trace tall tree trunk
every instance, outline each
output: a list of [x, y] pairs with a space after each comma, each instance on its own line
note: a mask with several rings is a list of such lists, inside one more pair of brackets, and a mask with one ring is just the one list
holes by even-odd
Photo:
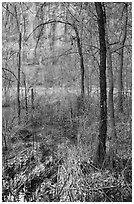
[[97, 166], [102, 167], [106, 152], [106, 145], [107, 127], [107, 102], [106, 83], [106, 52], [105, 33], [105, 16], [102, 7], [102, 3], [98, 2], [94, 4], [96, 5], [95, 6], [97, 14], [97, 18], [99, 34], [100, 50], [100, 64], [99, 68], [100, 76], [100, 116], [99, 135], [99, 140], [97, 149], [96, 154], [95, 160], [94, 161]]
[[27, 91], [27, 87], [26, 76], [24, 72], [22, 72], [23, 76], [24, 92], [25, 92], [25, 104], [26, 116], [28, 116], [28, 102]]
[[123, 81], [122, 77], [123, 67], [123, 58], [124, 46], [127, 34], [127, 26], [128, 16], [127, 3], [125, 3], [124, 8], [125, 17], [125, 21], [123, 29], [123, 31], [120, 43], [121, 47], [119, 53], [119, 63], [118, 78], [118, 112], [121, 112], [122, 114], [123, 110]]
[[110, 139], [109, 137], [110, 142], [108, 154], [109, 160], [111, 168], [113, 168], [113, 160], [115, 156], [116, 152], [116, 131], [115, 124], [114, 109], [113, 92], [114, 87], [113, 78], [112, 61], [112, 56], [110, 47], [109, 43], [108, 34], [108, 30], [106, 27], [106, 39], [107, 55], [107, 60], [108, 76], [109, 84], [108, 101], [108, 108], [109, 114], [110, 134]]
[[81, 76], [81, 95], [84, 100], [84, 74], [85, 76], [84, 62], [83, 57], [82, 48], [79, 35], [77, 27], [75, 26], [74, 28], [75, 30], [77, 42], [79, 57], [80, 55], [80, 62]]
[[20, 103], [20, 77], [21, 63], [21, 43], [22, 39], [21, 32], [19, 34], [19, 50], [18, 65], [18, 73], [17, 88], [17, 96], [18, 110], [18, 125], [20, 122], [20, 114], [21, 110]]
[[119, 64], [118, 79], [118, 112], [121, 112], [122, 114], [123, 110], [123, 81], [122, 77], [123, 63], [123, 50], [121, 47], [121, 51], [119, 53]]

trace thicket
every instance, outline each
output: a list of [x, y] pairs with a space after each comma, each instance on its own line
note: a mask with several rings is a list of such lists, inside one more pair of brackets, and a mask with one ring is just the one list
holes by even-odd
[[[15, 201], [15, 202], [24, 201], [40, 201], [44, 202], [65, 201], [75, 202], [79, 201], [84, 202], [99, 201], [106, 202], [131, 201], [132, 197], [132, 175], [131, 152], [131, 111], [128, 109], [130, 104], [127, 105], [124, 113], [117, 117], [116, 114], [117, 143], [118, 147], [116, 157], [114, 160], [114, 168], [111, 169], [107, 157], [102, 168], [100, 169], [95, 166], [93, 162], [94, 154], [97, 146], [98, 138], [99, 117], [98, 116], [98, 100], [92, 98], [92, 103], [90, 104], [90, 109], [87, 104], [85, 114], [79, 114], [78, 97], [69, 94], [65, 97], [63, 97], [59, 100], [52, 100], [48, 102], [47, 97], [39, 97], [35, 102], [35, 106], [33, 110], [29, 112], [27, 119], [24, 113], [23, 115], [21, 125], [16, 125], [15, 115], [15, 110], [11, 110], [7, 113], [10, 117], [5, 122], [3, 117], [3, 133], [7, 143], [3, 145], [3, 176], [2, 181], [3, 185], [2, 198], [4, 202]], [[107, 150], [108, 152], [109, 139], [107, 141]], [[70, 102], [70, 97], [73, 100]]]
[[131, 61], [132, 45], [132, 7], [131, 2], [94, 2], [2, 2], [2, 102], [2, 198], [3, 202], [38, 201], [46, 202], [51, 201], [90, 202], [100, 201], [119, 202], [132, 201], [132, 103], [132, 65]]

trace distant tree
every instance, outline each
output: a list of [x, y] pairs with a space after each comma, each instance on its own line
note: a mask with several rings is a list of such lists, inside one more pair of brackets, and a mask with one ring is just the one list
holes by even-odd
[[[3, 13], [3, 16], [8, 16], [8, 18], [5, 18], [3, 21], [5, 25], [4, 32], [9, 38], [12, 33], [13, 42], [16, 36], [18, 41], [17, 59], [18, 72], [17, 75], [17, 99], [18, 117], [18, 123], [20, 123], [20, 115], [21, 111], [20, 100], [20, 82], [21, 64], [21, 58], [22, 40], [22, 26], [20, 22], [22, 21], [22, 7], [21, 3], [16, 3], [12, 4], [8, 3], [3, 3], [3, 7], [5, 11], [5, 13]], [[14, 24], [12, 28], [11, 25], [11, 24]], [[12, 42], [12, 39], [11, 40]]]
[[[118, 67], [114, 70], [114, 77], [116, 82], [115, 87], [117, 87], [118, 91], [118, 98], [117, 102], [118, 112], [123, 112], [123, 95], [125, 82], [124, 79], [124, 73], [125, 61], [124, 61], [126, 53], [126, 52], [123, 51], [131, 48], [128, 47], [130, 47], [129, 43], [130, 37], [128, 38], [127, 34], [128, 30], [128, 22], [131, 24], [130, 20], [128, 20], [128, 5], [130, 4], [126, 3], [109, 3], [105, 4], [107, 5], [109, 23], [109, 27], [108, 32], [109, 30], [109, 38], [110, 36], [109, 43], [111, 48], [111, 53], [113, 56], [113, 63], [114, 67]], [[130, 5], [129, 7], [131, 7], [131, 3]], [[127, 39], [127, 44], [126, 42]]]
[[[21, 108], [20, 95], [21, 76], [22, 68], [23, 53], [24, 41], [27, 35], [29, 21], [28, 16], [29, 9], [29, 5], [30, 4], [21, 2], [11, 3], [7, 2], [2, 4], [3, 12], [3, 38], [6, 43], [6, 47], [7, 47], [9, 52], [13, 51], [12, 52], [9, 57], [8, 60], [8, 65], [6, 69], [6, 71], [8, 71], [7, 69], [15, 76], [17, 76], [17, 102], [18, 123], [20, 123]], [[12, 70], [11, 68], [12, 66]], [[16, 69], [17, 67], [17, 71]]]
[[19, 5], [17, 4], [14, 5], [14, 9], [15, 15], [16, 24], [18, 35], [19, 36], [18, 39], [19, 50], [18, 53], [18, 73], [17, 88], [17, 96], [18, 112], [18, 125], [20, 122], [21, 106], [20, 99], [20, 83], [21, 77], [20, 79], [21, 75], [21, 62], [22, 64], [21, 60], [23, 59], [21, 59], [22, 43], [22, 30], [21, 23], [20, 23], [22, 19], [21, 12], [20, 13], [21, 9], [20, 11], [21, 7], [21, 2]]
[[128, 7], [127, 3], [124, 3], [123, 9], [122, 12], [123, 16], [122, 17], [124, 16], [124, 21], [122, 29], [122, 33], [120, 37], [120, 47], [121, 45], [119, 52], [118, 51], [119, 57], [119, 63], [118, 78], [118, 110], [119, 112], [123, 112], [123, 60], [124, 50], [124, 46], [127, 35], [127, 30], [128, 14]]

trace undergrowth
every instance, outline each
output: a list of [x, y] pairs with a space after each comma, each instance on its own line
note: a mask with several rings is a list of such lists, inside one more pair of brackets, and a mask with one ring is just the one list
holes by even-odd
[[98, 110], [88, 110], [82, 115], [77, 114], [76, 101], [75, 99], [74, 106], [72, 109], [71, 103], [73, 103], [66, 99], [49, 103], [41, 98], [35, 103], [35, 108], [30, 113], [27, 119], [23, 113], [22, 124], [12, 127], [11, 120], [3, 127], [3, 133], [7, 141], [7, 147], [5, 151], [5, 144], [3, 141], [3, 163], [2, 186], [2, 198], [3, 202], [18, 202], [22, 201], [29, 202], [68, 202], [117, 202], [132, 201], [132, 175], [131, 152], [131, 131], [130, 118], [122, 115], [120, 121], [116, 122], [116, 127], [118, 139], [118, 150], [114, 168], [110, 169], [108, 165], [101, 169], [96, 168], [93, 162], [93, 158], [96, 150], [98, 139], [98, 129], [99, 125]]

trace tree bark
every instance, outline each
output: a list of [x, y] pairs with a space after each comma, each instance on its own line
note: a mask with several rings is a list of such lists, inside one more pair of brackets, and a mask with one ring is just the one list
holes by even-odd
[[107, 60], [108, 76], [109, 86], [108, 99], [108, 103], [109, 117], [109, 121], [110, 131], [109, 139], [110, 147], [109, 145], [108, 155], [106, 156], [110, 157], [108, 159], [110, 163], [109, 163], [112, 169], [113, 167], [113, 162], [116, 152], [116, 131], [115, 124], [114, 109], [113, 92], [114, 87], [113, 78], [112, 61], [112, 56], [109, 42], [108, 35], [108, 30], [106, 26], [106, 39], [107, 55]]
[[32, 111], [34, 108], [34, 92], [32, 87], [31, 89], [31, 105]]
[[84, 100], [84, 77], [85, 73], [84, 62], [83, 57], [82, 48], [79, 35], [78, 31], [75, 25], [74, 27], [76, 35], [78, 50], [78, 51], [80, 58], [80, 62], [81, 76], [81, 95]]
[[20, 115], [21, 111], [20, 102], [20, 77], [21, 63], [21, 43], [22, 39], [21, 32], [19, 34], [19, 50], [18, 65], [18, 73], [17, 88], [17, 97], [18, 111], [18, 125], [20, 122]]
[[100, 63], [99, 67], [100, 77], [100, 121], [99, 130], [98, 145], [94, 162], [97, 166], [102, 167], [104, 160], [106, 152], [106, 145], [107, 127], [107, 102], [106, 83], [106, 51], [105, 32], [105, 16], [102, 8], [102, 4], [99, 2], [98, 2], [94, 4], [96, 5], [95, 6], [97, 14], [98, 29], [99, 33], [100, 51]]
[[122, 113], [123, 111], [123, 82], [122, 77], [123, 63], [123, 50], [121, 47], [121, 51], [119, 53], [119, 64], [118, 79], [118, 112]]
[[80, 61], [81, 77], [81, 94], [78, 98], [77, 100], [78, 104], [78, 115], [82, 115], [84, 114], [85, 106], [85, 71], [84, 62], [82, 50], [82, 45], [80, 39], [79, 33], [77, 27], [74, 25], [73, 27], [75, 31], [76, 35], [77, 44], [79, 56], [80, 57]]
[[127, 34], [127, 26], [128, 16], [127, 3], [125, 3], [124, 7], [125, 17], [125, 21], [123, 29], [123, 31], [120, 43], [121, 47], [119, 51], [119, 63], [118, 78], [118, 112], [122, 113], [123, 111], [123, 81], [122, 77], [123, 67], [123, 58], [124, 46]]
[[23, 81], [25, 94], [25, 105], [26, 115], [28, 115], [28, 102], [27, 91], [27, 87], [26, 76], [24, 72], [22, 72], [23, 74]]

